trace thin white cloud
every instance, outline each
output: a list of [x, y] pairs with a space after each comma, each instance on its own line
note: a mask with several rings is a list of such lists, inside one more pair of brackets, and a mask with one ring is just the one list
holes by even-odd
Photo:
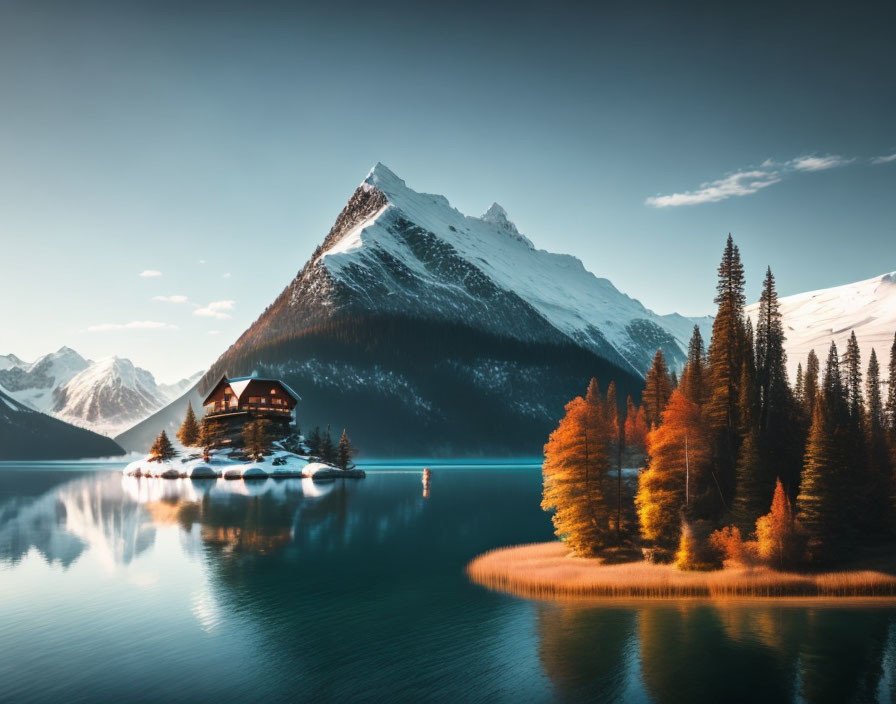
[[875, 165], [887, 164], [896, 161], [896, 153], [892, 153], [894, 154], [878, 156], [871, 159], [871, 163]]
[[157, 270], [148, 269], [141, 272], [138, 276], [145, 278], [153, 278], [162, 276], [162, 272]]
[[777, 171], [752, 170], [748, 171], [737, 172], [718, 180], [703, 184], [696, 190], [660, 196], [650, 197], [646, 200], [647, 204], [657, 208], [662, 208], [716, 202], [737, 196], [749, 195], [774, 184], [781, 180]]
[[196, 309], [193, 313], [198, 316], [215, 318], [220, 319], [227, 319], [232, 316], [226, 312], [232, 310], [235, 304], [234, 300], [211, 301], [207, 306]]
[[[750, 195], [781, 181], [787, 176], [800, 172], [816, 172], [846, 165], [855, 161], [838, 155], [821, 156], [805, 155], [783, 162], [777, 162], [769, 158], [765, 159], [759, 167], [737, 171], [717, 180], [701, 184], [699, 188], [693, 190], [649, 197], [645, 200], [645, 204], [657, 208], [663, 208], [693, 205], [723, 201], [729, 198]], [[896, 161], [896, 154], [891, 158]]]
[[200, 265], [204, 265], [206, 262], [206, 260], [202, 259], [200, 259], [199, 262]]
[[173, 303], [186, 303], [188, 299], [185, 295], [172, 295], [170, 296], [158, 295], [154, 296], [152, 300], [157, 301]]
[[90, 332], [101, 332], [131, 329], [177, 329], [177, 326], [162, 322], [154, 321], [132, 321], [127, 323], [107, 323], [92, 325], [86, 329]]
[[220, 331], [218, 330], [210, 330], [206, 333], [211, 336], [216, 336], [220, 334]]
[[835, 155], [820, 157], [812, 155], [808, 155], [794, 159], [789, 162], [790, 166], [799, 171], [810, 171], [808, 172], [820, 171], [845, 165], [853, 160]]
[[227, 279], [231, 278], [231, 272], [227, 272], [223, 274], [222, 273], [222, 278]]

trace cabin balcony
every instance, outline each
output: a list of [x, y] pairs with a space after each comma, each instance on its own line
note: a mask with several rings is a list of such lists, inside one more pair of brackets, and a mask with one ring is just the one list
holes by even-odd
[[209, 406], [205, 408], [205, 416], [210, 418], [214, 417], [231, 416], [241, 414], [245, 414], [262, 415], [272, 417], [290, 417], [293, 411], [285, 407], [280, 407], [263, 404], [243, 404], [238, 406], [225, 406], [221, 405]]

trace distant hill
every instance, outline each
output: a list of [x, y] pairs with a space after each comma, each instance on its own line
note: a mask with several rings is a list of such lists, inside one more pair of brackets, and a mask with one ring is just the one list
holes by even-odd
[[34, 410], [16, 401], [0, 390], [0, 460], [31, 460], [74, 459], [117, 456], [125, 454], [121, 446], [109, 438], [69, 424]]

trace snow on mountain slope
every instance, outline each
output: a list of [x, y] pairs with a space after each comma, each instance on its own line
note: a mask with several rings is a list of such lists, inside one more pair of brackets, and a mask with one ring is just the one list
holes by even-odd
[[[855, 331], [862, 354], [863, 366], [866, 366], [871, 349], [875, 349], [882, 368], [886, 366], [896, 330], [896, 271], [855, 283], [788, 296], [780, 299], [780, 305], [786, 338], [787, 364], [789, 372], [794, 379], [798, 363], [805, 364], [809, 351], [814, 349], [823, 364], [831, 342], [835, 342], [840, 353], [844, 353], [850, 333]], [[748, 307], [747, 312], [755, 326], [758, 303]]]
[[[618, 290], [609, 280], [595, 276], [575, 257], [536, 249], [528, 238], [519, 233], [502, 207], [495, 203], [480, 219], [463, 215], [442, 196], [414, 192], [383, 164], [377, 164], [361, 185], [355, 197], [369, 193], [373, 202], [366, 215], [333, 241], [327, 241], [320, 257], [329, 274], [337, 281], [360, 289], [369, 277], [392, 284], [386, 295], [402, 300], [406, 278], [416, 279], [415, 293], [420, 290], [420, 281], [432, 294], [423, 313], [431, 315], [435, 300], [465, 316], [469, 305], [476, 305], [474, 292], [471, 296], [470, 273], [461, 271], [462, 281], [454, 280], [444, 269], [433, 265], [434, 252], [449, 250], [503, 291], [515, 294], [552, 326], [576, 342], [610, 358], [613, 351], [636, 373], [643, 376], [656, 348], [663, 345], [673, 367], [681, 366], [695, 321], [708, 333], [709, 318], [693, 320], [677, 315], [660, 316]], [[401, 276], [386, 270], [400, 263]], [[418, 237], [408, 238], [409, 228], [417, 231]], [[450, 317], [450, 309], [441, 312]]]
[[35, 410], [42, 412], [51, 412], [55, 403], [54, 394], [55, 390], [63, 386], [92, 363], [67, 346], [57, 351], [43, 356], [34, 362], [11, 367], [0, 371], [0, 385], [16, 400]]
[[204, 370], [195, 373], [178, 381], [171, 384], [158, 384], [158, 389], [169, 401], [173, 401], [179, 398], [199, 380], [205, 374]]
[[55, 401], [52, 411], [55, 416], [67, 422], [111, 436], [142, 420], [160, 408], [171, 400], [167, 394], [160, 390], [150, 372], [134, 366], [129, 360], [111, 356], [91, 364], [54, 393]]
[[14, 354], [10, 354], [8, 355], [0, 355], [0, 371], [15, 368], [21, 368], [28, 365]]

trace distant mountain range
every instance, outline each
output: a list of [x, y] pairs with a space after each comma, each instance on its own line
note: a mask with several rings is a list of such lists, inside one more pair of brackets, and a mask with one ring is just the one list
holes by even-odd
[[386, 167], [379, 163], [352, 195], [327, 236], [297, 276], [187, 395], [116, 438], [127, 449], [144, 450], [161, 427], [176, 428], [188, 399], [196, 405], [209, 384], [221, 374], [280, 377], [303, 395], [298, 413], [301, 426], [332, 424], [335, 432], [347, 427], [366, 454], [486, 455], [538, 453], [568, 398], [583, 391], [590, 376], [616, 381], [621, 398], [639, 395], [642, 379], [657, 348], [662, 348], [672, 367], [681, 367], [695, 322], [708, 334], [709, 318], [695, 320], [676, 315], [658, 315], [585, 269], [577, 258], [536, 249], [496, 203], [480, 218], [462, 215], [442, 196], [416, 193]]
[[200, 373], [171, 385], [158, 385], [150, 372], [134, 366], [130, 360], [112, 357], [94, 362], [86, 359], [69, 347], [62, 347], [58, 351], [43, 356], [30, 364], [13, 355], [0, 356], [0, 390], [24, 406], [67, 422], [109, 436], [119, 433], [152, 414], [191, 387], [201, 375]]
[[[808, 353], [813, 348], [823, 363], [832, 341], [836, 343], [841, 354], [845, 351], [847, 341], [854, 330], [862, 353], [863, 365], [867, 365], [871, 349], [875, 349], [882, 369], [886, 368], [896, 332], [896, 271], [854, 283], [803, 293], [781, 298], [780, 305], [786, 338], [785, 348], [788, 356], [788, 369], [793, 380], [799, 363], [805, 366]], [[758, 303], [747, 308], [747, 312], [755, 324]]]
[[69, 424], [34, 410], [0, 391], [0, 460], [69, 459], [116, 456], [124, 454], [122, 448], [109, 438]]

